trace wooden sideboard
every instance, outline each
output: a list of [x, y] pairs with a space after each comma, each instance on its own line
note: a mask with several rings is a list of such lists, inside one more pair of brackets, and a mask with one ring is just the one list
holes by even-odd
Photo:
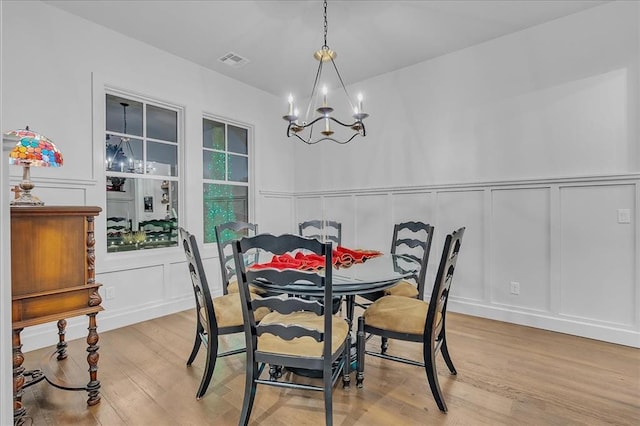
[[[26, 411], [22, 404], [23, 389], [44, 379], [56, 387], [67, 390], [84, 390], [88, 392], [87, 405], [94, 405], [100, 402], [100, 383], [97, 377], [98, 365], [98, 337], [95, 314], [103, 310], [98, 290], [101, 285], [95, 282], [95, 256], [94, 219], [101, 211], [100, 207], [77, 206], [40, 206], [36, 207], [11, 207], [11, 264], [14, 406], [14, 424], [23, 424]], [[40, 370], [28, 371], [22, 366], [24, 359], [20, 337], [21, 331], [26, 327], [57, 321], [58, 343], [53, 354], [59, 361], [67, 358], [65, 336], [66, 318], [87, 315], [89, 319], [87, 342], [87, 361], [89, 365], [89, 381], [86, 385], [74, 386], [59, 382]]]

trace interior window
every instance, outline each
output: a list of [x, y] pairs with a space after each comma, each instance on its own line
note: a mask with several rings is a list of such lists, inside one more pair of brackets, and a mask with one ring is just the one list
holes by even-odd
[[178, 156], [179, 135], [178, 110], [141, 100], [106, 93], [105, 161], [107, 208], [107, 252], [115, 252], [178, 246], [178, 181], [179, 177]]
[[214, 226], [220, 224], [231, 221], [249, 222], [249, 129], [215, 119], [203, 118], [203, 203], [204, 243], [215, 242]]

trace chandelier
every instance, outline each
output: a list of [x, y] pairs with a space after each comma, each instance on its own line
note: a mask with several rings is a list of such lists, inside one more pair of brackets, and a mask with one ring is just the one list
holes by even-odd
[[[327, 44], [327, 0], [323, 1], [324, 12], [324, 45], [314, 53], [314, 57], [319, 63], [314, 83], [306, 110], [306, 114], [302, 122], [298, 111], [295, 107], [293, 96], [289, 95], [288, 101], [289, 105], [288, 114], [282, 117], [288, 122], [287, 131], [287, 137], [294, 136], [306, 144], [314, 144], [324, 140], [329, 140], [341, 144], [346, 144], [359, 135], [366, 136], [366, 131], [363, 120], [370, 115], [363, 112], [362, 101], [362, 94], [358, 95], [358, 105], [354, 107], [335, 62], [337, 53], [329, 48]], [[325, 84], [322, 90], [322, 104], [314, 110], [319, 114], [314, 117], [310, 116], [312, 104], [319, 104], [317, 89], [322, 77], [323, 64], [330, 61], [333, 66], [341, 86], [346, 96], [354, 122], [347, 123], [332, 116], [333, 108], [329, 106], [327, 100], [328, 90]], [[337, 139], [332, 128], [332, 122], [347, 129], [345, 139]], [[315, 123], [319, 123], [320, 131], [314, 135], [314, 127]]]
[[[107, 143], [107, 160], [106, 162], [107, 170], [124, 172], [125, 170], [129, 172], [136, 172], [135, 158], [129, 137], [123, 135], [117, 145]], [[123, 134], [127, 135], [127, 108], [130, 104], [123, 102], [119, 103], [123, 108], [123, 124], [124, 122]], [[129, 157], [128, 158], [124, 151], [124, 147], [127, 147], [129, 152]], [[107, 134], [107, 142], [111, 137]]]

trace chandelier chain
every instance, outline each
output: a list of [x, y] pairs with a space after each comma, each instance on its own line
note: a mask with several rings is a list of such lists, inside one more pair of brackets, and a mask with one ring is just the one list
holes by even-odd
[[327, 18], [327, 1], [325, 0], [323, 4], [324, 8], [324, 16], [323, 14], [324, 20], [324, 43], [323, 47], [327, 47], [328, 49], [327, 40], [328, 23]]

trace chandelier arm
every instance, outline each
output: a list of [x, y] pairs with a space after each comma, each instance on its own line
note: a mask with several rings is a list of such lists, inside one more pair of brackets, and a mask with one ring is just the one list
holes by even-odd
[[361, 124], [361, 122], [357, 120], [354, 122], [350, 124], [345, 123], [337, 119], [332, 116], [328, 116], [326, 117], [319, 117], [322, 118], [327, 118], [330, 120], [331, 120], [344, 127], [352, 127], [358, 124]]
[[317, 87], [319, 81], [322, 74], [323, 61], [319, 61], [319, 63], [316, 74], [314, 82], [307, 106], [307, 112], [306, 110], [305, 120], [309, 120], [311, 110], [311, 106], [314, 100]]
[[349, 94], [344, 83], [340, 73], [339, 72], [334, 60], [331, 56], [331, 61], [335, 70], [342, 87], [345, 93], [351, 109], [352, 111], [354, 108], [354, 106], [352, 102]]

